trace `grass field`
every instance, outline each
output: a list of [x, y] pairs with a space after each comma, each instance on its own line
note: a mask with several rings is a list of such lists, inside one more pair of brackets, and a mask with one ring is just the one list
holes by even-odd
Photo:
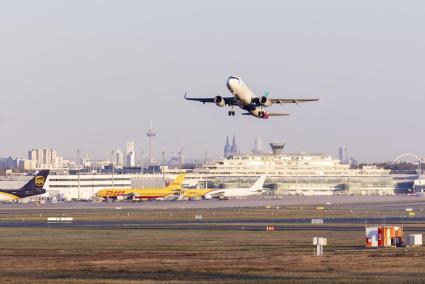
[[[264, 283], [286, 282], [295, 283], [365, 283], [425, 283], [425, 249], [421, 247], [413, 248], [396, 248], [364, 249], [363, 224], [356, 224], [358, 230], [301, 230], [254, 231], [244, 230], [216, 230], [212, 222], [208, 229], [172, 229], [162, 230], [123, 228], [61, 228], [55, 227], [33, 228], [0, 228], [0, 282], [6, 283], [127, 283], [163, 281], [181, 283], [189, 281], [234, 283], [241, 282]], [[153, 220], [192, 220], [195, 214], [202, 214], [205, 220], [247, 219], [293, 218], [361, 216], [378, 216], [377, 211], [369, 209], [352, 213], [343, 209], [318, 210], [313, 206], [304, 208], [275, 208], [202, 210], [120, 210], [76, 212], [68, 211], [47, 212], [41, 208], [30, 210], [26, 212], [2, 212], [0, 220], [6, 222], [21, 218], [30, 218], [35, 221], [45, 219], [46, 215], [72, 215], [85, 220], [101, 220], [105, 218], [119, 220], [133, 219]], [[313, 255], [312, 236], [328, 237], [328, 246], [324, 248], [325, 254], [319, 257]], [[386, 210], [385, 216], [398, 216], [403, 213]], [[422, 224], [414, 223], [415, 227], [423, 228]], [[276, 224], [283, 228], [286, 224]]]

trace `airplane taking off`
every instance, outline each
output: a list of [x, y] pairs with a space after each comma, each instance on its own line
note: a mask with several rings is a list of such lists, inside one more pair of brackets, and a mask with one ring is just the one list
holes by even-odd
[[262, 175], [250, 188], [234, 188], [218, 189], [212, 190], [205, 194], [204, 197], [206, 199], [227, 199], [231, 197], [245, 197], [255, 195], [259, 195], [263, 193], [263, 187], [266, 177], [266, 175]]
[[43, 187], [48, 176], [50, 170], [42, 170], [37, 173], [38, 174], [34, 177], [22, 187], [18, 189], [0, 189], [0, 201], [5, 202], [15, 201], [19, 199], [36, 195], [44, 194], [47, 191]]
[[312, 99], [276, 99], [268, 98], [269, 93], [267, 89], [262, 97], [257, 97], [239, 77], [231, 76], [227, 79], [227, 88], [232, 93], [233, 97], [227, 97], [217, 96], [213, 98], [188, 98], [185, 93], [185, 97], [186, 100], [198, 101], [204, 103], [215, 103], [218, 107], [230, 106], [231, 108], [228, 113], [229, 116], [233, 116], [236, 114], [232, 107], [237, 106], [248, 112], [242, 114], [244, 115], [251, 115], [258, 118], [267, 119], [272, 116], [287, 116], [290, 114], [282, 113], [270, 113], [263, 109], [269, 107], [275, 104], [284, 104], [295, 103], [295, 104], [307, 102], [318, 101], [318, 98]]
[[105, 200], [110, 199], [116, 199], [119, 197], [127, 199], [165, 199], [171, 197], [176, 196], [180, 193], [185, 176], [185, 173], [183, 173], [178, 175], [174, 181], [170, 183], [167, 187], [161, 188], [146, 188], [124, 189], [107, 189], [101, 190], [97, 193], [97, 197], [101, 198]]

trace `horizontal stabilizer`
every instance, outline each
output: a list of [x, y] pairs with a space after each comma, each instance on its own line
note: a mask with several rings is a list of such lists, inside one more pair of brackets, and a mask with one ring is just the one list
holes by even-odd
[[290, 114], [286, 113], [268, 113], [269, 116], [290, 116]]
[[[290, 116], [290, 114], [286, 113], [267, 113], [267, 117], [276, 116]], [[242, 113], [242, 115], [250, 116], [254, 116], [250, 113]]]
[[[286, 113], [268, 113], [268, 116], [290, 116], [290, 114]], [[251, 113], [242, 113], [242, 115], [249, 115], [253, 116], [252, 115]]]

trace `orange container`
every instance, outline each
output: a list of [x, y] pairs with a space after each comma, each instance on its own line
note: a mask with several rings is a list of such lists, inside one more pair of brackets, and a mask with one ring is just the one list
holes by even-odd
[[391, 246], [391, 227], [385, 227], [384, 232], [385, 230], [384, 239], [384, 246], [386, 247]]
[[396, 227], [392, 226], [391, 228], [390, 226], [390, 238], [395, 238], [396, 236]]

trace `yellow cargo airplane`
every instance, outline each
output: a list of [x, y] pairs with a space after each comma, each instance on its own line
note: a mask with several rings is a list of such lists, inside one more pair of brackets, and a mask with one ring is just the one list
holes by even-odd
[[170, 183], [167, 187], [161, 188], [146, 188], [124, 189], [107, 189], [101, 190], [97, 193], [97, 197], [107, 200], [108, 199], [117, 199], [118, 197], [122, 197], [125, 199], [155, 199], [166, 198], [179, 195], [185, 176], [185, 172], [177, 176], [175, 180]]
[[203, 196], [214, 189], [183, 189], [182, 192], [182, 196], [189, 199], [203, 198]]

